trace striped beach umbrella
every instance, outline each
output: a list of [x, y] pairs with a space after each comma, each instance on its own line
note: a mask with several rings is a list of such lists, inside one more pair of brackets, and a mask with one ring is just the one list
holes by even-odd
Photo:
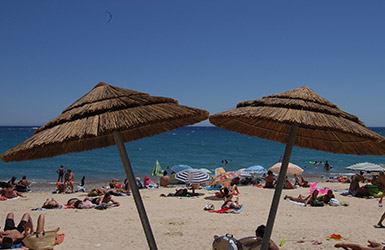
[[178, 181], [186, 183], [197, 184], [207, 182], [210, 180], [210, 175], [207, 173], [201, 170], [197, 169], [187, 169], [176, 173], [175, 178]]
[[158, 160], [156, 160], [156, 162], [154, 166], [153, 170], [151, 174], [153, 176], [163, 176], [163, 171]]

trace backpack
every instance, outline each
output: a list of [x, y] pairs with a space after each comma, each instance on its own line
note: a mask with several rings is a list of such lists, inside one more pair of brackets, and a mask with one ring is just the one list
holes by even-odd
[[214, 236], [214, 240], [212, 245], [212, 249], [215, 250], [235, 250], [242, 249], [242, 245], [230, 234], [226, 234], [225, 236]]

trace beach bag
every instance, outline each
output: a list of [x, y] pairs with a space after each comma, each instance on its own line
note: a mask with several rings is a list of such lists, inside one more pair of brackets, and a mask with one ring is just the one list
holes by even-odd
[[56, 239], [57, 231], [46, 231], [44, 235], [40, 233], [41, 234], [31, 234], [26, 237], [22, 240], [25, 246], [29, 248], [29, 249], [38, 250], [50, 250], [54, 249]]
[[312, 201], [310, 204], [311, 206], [316, 207], [323, 207], [324, 206], [324, 202], [323, 201], [315, 200], [316, 201]]
[[230, 234], [226, 234], [225, 236], [214, 236], [214, 239], [212, 247], [213, 250], [240, 250], [242, 249], [242, 245]]
[[340, 202], [336, 199], [335, 198], [331, 198], [329, 202], [329, 205], [332, 206], [340, 206]]

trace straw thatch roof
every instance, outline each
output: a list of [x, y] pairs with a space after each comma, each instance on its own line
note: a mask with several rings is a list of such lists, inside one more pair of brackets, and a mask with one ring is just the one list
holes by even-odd
[[112, 86], [105, 83], [99, 83], [88, 93], [64, 110], [62, 114], [35, 131], [35, 135], [19, 145], [0, 156], [3, 161], [20, 161], [51, 157], [58, 155], [89, 150], [114, 145], [115, 143], [112, 133], [119, 130], [126, 142], [155, 135], [199, 122], [208, 118], [208, 112], [203, 110], [180, 105], [174, 99], [162, 97], [155, 97], [148, 94]]
[[300, 88], [277, 94], [264, 97], [258, 100], [250, 101], [239, 103], [235, 109], [210, 116], [210, 122], [215, 125], [221, 128], [240, 133], [280, 142], [286, 144], [291, 125], [296, 123], [299, 127], [295, 143], [296, 146], [318, 150], [337, 153], [364, 155], [385, 155], [385, 144], [380, 142], [385, 142], [385, 138], [366, 128], [363, 124], [357, 117], [342, 111], [335, 105], [317, 94], [308, 87], [302, 87]]

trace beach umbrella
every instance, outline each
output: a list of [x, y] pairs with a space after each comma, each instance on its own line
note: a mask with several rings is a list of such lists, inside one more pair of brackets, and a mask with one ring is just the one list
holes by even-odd
[[176, 173], [175, 178], [178, 181], [185, 183], [197, 184], [207, 182], [210, 180], [210, 175], [207, 173], [201, 170], [197, 169], [187, 169]]
[[235, 178], [239, 176], [240, 176], [240, 174], [236, 172], [229, 172], [231, 171], [227, 172], [221, 173], [214, 177], [211, 181], [209, 185], [214, 185], [212, 184], [220, 183], [224, 186], [228, 186], [228, 188], [231, 184], [231, 181]]
[[[301, 175], [304, 170], [300, 167], [294, 164], [290, 163], [288, 165], [286, 174], [289, 175]], [[280, 162], [273, 165], [273, 166], [269, 168], [269, 170], [275, 173], [280, 173], [282, 163]]]
[[158, 160], [156, 160], [156, 162], [152, 171], [151, 175], [154, 176], [163, 176], [163, 171]]
[[251, 166], [245, 169], [244, 171], [246, 172], [259, 174], [263, 174], [267, 172], [267, 171], [263, 166], [259, 165], [253, 165], [255, 166]]
[[334, 104], [328, 101], [306, 86], [296, 89], [264, 97], [257, 100], [241, 102], [234, 109], [210, 116], [210, 122], [218, 127], [239, 133], [285, 143], [286, 147], [283, 161], [272, 203], [263, 240], [262, 249], [266, 250], [271, 234], [281, 194], [292, 149], [294, 145], [300, 147], [335, 153], [363, 155], [385, 155], [385, 138], [366, 128], [362, 122], [355, 116], [342, 111]]
[[79, 152], [115, 145], [117, 145], [127, 177], [130, 183], [135, 202], [150, 249], [157, 249], [156, 245], [140, 194], [136, 184], [134, 174], [123, 142], [135, 141], [144, 137], [148, 137], [205, 120], [208, 116], [208, 112], [202, 110], [180, 105], [175, 99], [151, 96], [148, 94], [116, 87], [105, 83], [99, 83], [89, 92], [63, 111], [61, 115], [36, 130], [33, 136], [17, 146], [4, 153], [0, 157], [4, 162], [15, 161], [21, 161], [46, 158], [68, 153]]
[[171, 170], [175, 172], [176, 173], [177, 173], [184, 170], [188, 169], [192, 169], [192, 167], [187, 165], [179, 164], [181, 165], [175, 165], [171, 167]]
[[203, 171], [209, 174], [213, 173], [211, 172], [213, 171], [208, 170], [210, 169], [204, 168], [200, 168], [199, 170]]
[[347, 167], [345, 169], [349, 170], [358, 171], [376, 172], [384, 172], [385, 170], [381, 165], [367, 162], [362, 162], [364, 163], [357, 163]]
[[220, 175], [218, 174], [225, 173], [226, 172], [224, 168], [222, 167], [218, 168], [216, 168], [215, 171], [215, 176]]

